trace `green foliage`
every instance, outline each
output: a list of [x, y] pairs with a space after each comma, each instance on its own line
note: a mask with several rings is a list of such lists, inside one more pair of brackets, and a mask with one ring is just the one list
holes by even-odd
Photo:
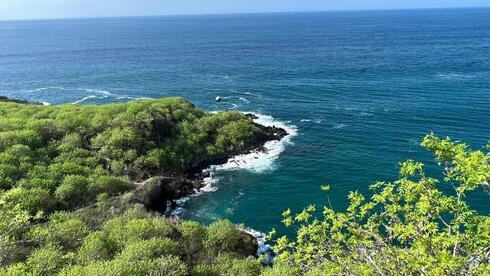
[[[20, 257], [16, 262], [11, 261], [6, 268], [0, 269], [0, 275], [68, 275], [189, 275], [193, 267], [211, 263], [214, 270], [220, 271], [224, 269], [231, 272], [223, 275], [253, 275], [244, 271], [255, 271], [257, 260], [244, 260], [236, 254], [225, 258], [216, 254], [210, 254], [203, 245], [203, 241], [207, 236], [207, 228], [195, 222], [183, 222], [176, 226], [166, 218], [144, 215], [136, 210], [131, 210], [122, 216], [114, 217], [95, 229], [90, 229], [77, 217], [76, 213], [56, 213], [51, 215], [49, 221], [45, 224], [36, 226], [24, 234], [25, 239], [35, 250], [27, 251], [24, 258]], [[225, 221], [226, 227], [220, 227], [231, 234], [230, 225], [235, 230], [236, 238], [240, 240], [240, 234], [231, 223]], [[219, 229], [213, 226], [214, 231]]]
[[196, 222], [192, 221], [183, 221], [178, 227], [178, 229], [183, 239], [191, 239], [196, 241], [199, 242], [203, 241], [206, 236], [206, 228], [200, 224]]
[[86, 177], [78, 175], [70, 175], [66, 177], [61, 185], [57, 187], [55, 195], [59, 200], [67, 202], [74, 207], [79, 206], [86, 204], [86, 199], [89, 198], [90, 194], [89, 192], [90, 180]]
[[94, 178], [88, 188], [91, 193], [97, 195], [101, 194], [116, 195], [132, 189], [134, 188], [134, 185], [128, 181], [117, 177], [111, 176], [100, 176]]
[[206, 237], [204, 241], [204, 245], [208, 248], [216, 250], [219, 252], [221, 251], [225, 252], [234, 249], [238, 245], [240, 238], [240, 234], [236, 228], [231, 222], [227, 220], [213, 222], [208, 228], [208, 232]]
[[276, 263], [273, 267], [265, 268], [260, 275], [265, 276], [294, 276], [301, 275], [301, 271], [297, 267], [282, 263]]
[[260, 130], [244, 116], [238, 113], [228, 112], [210, 114], [197, 109], [190, 103], [181, 98], [166, 98], [158, 100], [144, 100], [128, 103], [99, 106], [70, 105], [54, 106], [31, 105], [6, 101], [0, 102], [1, 113], [0, 124], [0, 189], [10, 192], [3, 195], [11, 207], [18, 204], [33, 216], [41, 211], [47, 214], [55, 210], [76, 208], [95, 202], [99, 194], [115, 195], [133, 189], [132, 181], [138, 181], [153, 175], [182, 173], [198, 160], [209, 157], [223, 157], [243, 148]]
[[21, 187], [17, 187], [9, 190], [5, 192], [1, 193], [1, 200], [4, 204], [1, 205], [6, 209], [13, 208], [17, 206], [22, 210], [33, 216], [39, 215], [45, 212], [49, 213], [57, 208], [57, 201], [46, 191], [42, 189], [38, 188], [34, 188], [30, 189]]
[[219, 276], [220, 274], [217, 267], [207, 264], [201, 264], [194, 267], [191, 272], [191, 276]]
[[173, 255], [179, 255], [179, 247], [177, 243], [168, 238], [153, 238], [148, 240], [142, 240], [133, 242], [125, 246], [121, 253], [117, 257], [118, 259], [125, 260], [129, 262], [133, 261], [148, 260], [156, 258], [160, 256]]
[[261, 271], [262, 267], [261, 263], [255, 258], [248, 259], [243, 259], [239, 260], [235, 259], [231, 261], [231, 266], [225, 262], [225, 265], [219, 265], [222, 272], [221, 274], [224, 275], [235, 276], [233, 275], [246, 276], [252, 276], [259, 275]]
[[65, 256], [62, 251], [54, 247], [47, 247], [40, 249], [36, 250], [32, 253], [28, 259], [25, 264], [25, 270], [28, 274], [35, 275], [52, 275], [59, 271], [63, 266], [70, 262], [69, 256]]
[[175, 256], [168, 256], [152, 260], [136, 261], [129, 261], [116, 259], [116, 260], [104, 262], [96, 262], [86, 266], [74, 266], [67, 268], [63, 271], [63, 275], [74, 276], [104, 276], [108, 275], [121, 276], [158, 275], [181, 276], [188, 275], [188, 269], [186, 265]]
[[119, 248], [123, 248], [126, 243], [141, 240], [145, 240], [153, 238], [173, 237], [176, 231], [174, 226], [168, 221], [157, 218], [145, 219], [141, 218], [129, 218], [126, 216], [115, 218], [103, 224], [102, 230], [110, 240], [112, 240]]
[[77, 253], [77, 259], [78, 263], [85, 265], [95, 262], [100, 261], [110, 260], [115, 255], [117, 251], [117, 247], [115, 242], [109, 239], [104, 232], [97, 231], [90, 234], [84, 239], [82, 244]]
[[218, 257], [213, 264], [204, 264], [195, 266], [191, 272], [191, 276], [253, 276], [260, 275], [262, 268], [262, 266], [258, 260], [253, 258], [247, 259], [234, 259], [227, 255], [223, 255]]
[[199, 253], [197, 252], [202, 252], [204, 247], [203, 242], [206, 237], [207, 233], [207, 229], [202, 225], [196, 222], [189, 221], [185, 221], [178, 226], [178, 230], [181, 236], [180, 237], [182, 254], [189, 260], [193, 259]]
[[17, 258], [16, 254], [22, 246], [22, 242], [18, 238], [22, 233], [25, 226], [27, 226], [30, 219], [30, 216], [27, 211], [21, 209], [19, 205], [14, 206], [13, 208], [5, 206], [5, 202], [2, 200], [0, 203], [0, 208], [3, 210], [0, 213], [0, 264], [3, 265], [8, 264], [14, 262]]
[[400, 179], [393, 182], [377, 182], [370, 187], [373, 193], [369, 200], [357, 192], [350, 192], [349, 197], [350, 204], [345, 212], [336, 211], [329, 207], [323, 207], [322, 217], [317, 215], [315, 206], [311, 206], [294, 216], [290, 210], [283, 212], [285, 225], [295, 224], [298, 228], [296, 240], [292, 241], [285, 237], [278, 238], [275, 249], [279, 253], [275, 266], [264, 271], [264, 275], [293, 275], [297, 274], [318, 275], [416, 275], [483, 275], [489, 271], [490, 251], [490, 217], [481, 215], [472, 209], [465, 200], [467, 196], [466, 191], [487, 189], [490, 176], [490, 154], [482, 151], [472, 151], [464, 144], [452, 142], [449, 138], [443, 140], [430, 133], [421, 144], [434, 153], [437, 162], [445, 167], [444, 181], [454, 187], [454, 194], [447, 194], [438, 189], [439, 181], [426, 175], [423, 164], [410, 160], [400, 164]]
[[66, 213], [56, 213], [51, 215], [49, 224], [45, 226], [38, 226], [34, 228], [27, 233], [31, 240], [42, 246], [52, 246], [60, 248], [66, 251], [74, 250], [80, 246], [85, 237], [89, 234], [89, 230], [85, 223], [75, 217], [74, 215]]

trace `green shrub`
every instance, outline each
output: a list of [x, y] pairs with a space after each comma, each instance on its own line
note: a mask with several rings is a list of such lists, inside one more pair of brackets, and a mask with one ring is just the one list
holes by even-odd
[[215, 263], [212, 267], [208, 266], [201, 266], [197, 272], [202, 273], [208, 271], [212, 274], [216, 272], [220, 275], [227, 276], [253, 276], [260, 275], [262, 269], [262, 265], [258, 260], [253, 258], [249, 259], [235, 259], [228, 255], [221, 255], [216, 259]]
[[153, 260], [137, 261], [129, 261], [117, 259], [112, 261], [99, 262], [95, 262], [86, 266], [79, 265], [68, 267], [63, 271], [63, 274], [69, 276], [104, 276], [108, 275], [115, 276], [139, 276], [154, 275], [183, 276], [188, 275], [188, 269], [186, 265], [175, 256], [168, 256]]
[[127, 242], [131, 242], [139, 240], [145, 240], [157, 237], [170, 237], [175, 233], [175, 229], [170, 223], [163, 219], [156, 218], [152, 219], [132, 219], [125, 217], [119, 217], [110, 220], [104, 224], [102, 229], [106, 234], [108, 238], [115, 242], [118, 246], [123, 247]]
[[0, 275], [7, 276], [22, 276], [29, 275], [26, 264], [24, 263], [16, 263], [18, 264], [11, 265], [7, 267], [1, 268], [0, 269]]
[[301, 275], [300, 271], [298, 268], [282, 264], [277, 264], [270, 268], [266, 268], [261, 272], [260, 276], [294, 276]]
[[178, 257], [172, 256], [167, 256], [158, 259], [152, 262], [151, 261], [151, 266], [150, 275], [156, 275], [177, 276], [185, 276], [189, 274], [189, 270], [185, 263], [182, 262]]
[[56, 190], [55, 194], [57, 198], [68, 203], [73, 207], [80, 206], [89, 202], [92, 196], [89, 192], [89, 187], [90, 183], [89, 179], [83, 176], [75, 175], [66, 176], [63, 182]]
[[134, 261], [149, 260], [164, 256], [171, 255], [178, 255], [180, 250], [179, 249], [179, 245], [174, 241], [168, 238], [153, 238], [149, 240], [144, 240], [136, 241], [127, 244], [121, 252], [116, 258], [130, 262], [130, 261]]
[[78, 133], [69, 133], [62, 139], [61, 143], [58, 147], [59, 150], [63, 152], [71, 152], [75, 150], [83, 147], [83, 140], [80, 134]]
[[207, 235], [207, 230], [204, 226], [197, 222], [193, 221], [185, 221], [178, 225], [178, 231], [180, 232], [182, 240], [183, 240], [186, 245], [194, 247], [198, 247], [202, 246], [202, 244]]
[[89, 176], [93, 172], [92, 168], [89, 168], [77, 162], [69, 161], [59, 163], [53, 163], [49, 165], [48, 170], [49, 178], [52, 179], [58, 183], [62, 183], [66, 176], [72, 175], [85, 176]]
[[45, 247], [47, 248], [38, 249], [34, 251], [26, 261], [26, 270], [32, 275], [53, 275], [62, 269], [66, 264], [70, 262], [70, 258], [64, 255], [62, 251], [56, 248], [52, 247]]
[[110, 240], [106, 237], [105, 233], [101, 232], [93, 232], [85, 238], [82, 244], [77, 253], [77, 262], [86, 265], [94, 262], [101, 261], [109, 260], [116, 254], [117, 250], [117, 246]]
[[227, 220], [220, 221], [214, 222], [208, 227], [208, 231], [204, 243], [207, 248], [214, 249], [218, 251], [227, 251], [231, 250], [237, 246], [240, 240], [240, 233], [237, 229], [231, 222]]
[[220, 276], [220, 272], [217, 266], [206, 264], [200, 264], [193, 267], [191, 272], [191, 276]]
[[134, 185], [130, 182], [126, 180], [117, 177], [111, 176], [100, 176], [93, 179], [89, 186], [89, 190], [94, 194], [106, 193], [110, 195], [114, 195], [134, 189]]
[[35, 242], [43, 246], [54, 246], [62, 248], [65, 250], [75, 250], [81, 245], [85, 237], [89, 234], [89, 230], [85, 223], [75, 217], [71, 214], [63, 213], [56, 213], [50, 216], [50, 221], [47, 226], [38, 226], [31, 230], [27, 235]]
[[254, 276], [259, 275], [262, 269], [262, 265], [257, 259], [251, 258], [249, 259], [245, 259], [241, 260], [237, 259], [232, 261], [232, 264], [230, 269], [226, 271], [226, 274], [230, 276]]
[[17, 205], [19, 205], [21, 209], [26, 211], [33, 216], [37, 215], [40, 212], [44, 212], [49, 213], [56, 209], [58, 203], [49, 193], [49, 192], [39, 188], [35, 188], [29, 189], [18, 187], [19, 188], [14, 188], [8, 191], [2, 195], [2, 200], [4, 201], [7, 208], [12, 208]]

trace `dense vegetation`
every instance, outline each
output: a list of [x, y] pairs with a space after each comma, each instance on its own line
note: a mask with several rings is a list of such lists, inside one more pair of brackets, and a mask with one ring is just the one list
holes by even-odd
[[[194, 222], [184, 222], [164, 217], [145, 208], [143, 198], [167, 177], [154, 178], [135, 189], [135, 182], [159, 175], [166, 176], [182, 174], [204, 161], [225, 157], [247, 147], [250, 140], [262, 130], [238, 113], [209, 114], [199, 110], [183, 99], [170, 98], [102, 106], [45, 106], [6, 102], [0, 104], [0, 275], [317, 275], [490, 275], [490, 216], [476, 213], [466, 201], [476, 192], [485, 194], [490, 188], [490, 153], [486, 150], [471, 150], [464, 144], [428, 135], [421, 144], [432, 152], [443, 170], [444, 177], [432, 178], [425, 173], [423, 164], [410, 160], [400, 164], [400, 178], [392, 182], [379, 182], [371, 185], [372, 193], [369, 199], [357, 192], [349, 194], [350, 206], [344, 211], [334, 210], [328, 203], [319, 213], [313, 205], [294, 216], [290, 209], [283, 213], [285, 224], [297, 230], [297, 236], [292, 240], [282, 236], [275, 241], [276, 260], [272, 267], [263, 267], [258, 259], [249, 257], [256, 249], [253, 239], [228, 221], [218, 221], [206, 227]], [[321, 188], [328, 192], [328, 185]]]
[[10, 251], [4, 252], [4, 262], [20, 258], [29, 250], [28, 258], [23, 262], [15, 263], [0, 271], [0, 275], [85, 275], [89, 276], [100, 275], [187, 275], [239, 275], [243, 271], [250, 275], [260, 272], [261, 266], [259, 261], [241, 253], [247, 251], [242, 240], [242, 233], [228, 221], [219, 221], [205, 227], [195, 222], [176, 222], [165, 219], [160, 216], [151, 215], [144, 209], [136, 208], [130, 210], [123, 215], [111, 218], [94, 229], [84, 222], [84, 214], [59, 212], [52, 214], [48, 223], [33, 227], [23, 233], [19, 246], [10, 246]]
[[246, 146], [248, 141], [261, 130], [240, 113], [226, 112], [211, 114], [197, 109], [190, 103], [180, 98], [165, 98], [167, 99], [137, 101], [125, 104], [114, 104], [98, 106], [69, 105], [48, 107], [35, 105], [11, 103], [0, 103], [0, 200], [4, 208], [17, 208], [26, 211], [28, 215], [41, 217], [57, 210], [74, 209], [95, 201], [98, 197], [111, 196], [133, 189], [132, 182], [148, 178], [149, 176], [178, 174], [197, 165], [203, 160], [227, 156]]

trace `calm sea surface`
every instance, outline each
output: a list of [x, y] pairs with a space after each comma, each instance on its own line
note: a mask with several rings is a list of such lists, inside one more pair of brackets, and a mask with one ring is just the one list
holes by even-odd
[[[96, 104], [129, 100], [142, 97], [184, 96], [206, 110], [234, 109], [265, 114], [297, 127], [299, 133], [270, 167], [260, 173], [244, 170], [220, 173], [219, 191], [191, 199], [184, 217], [208, 223], [214, 219], [225, 218], [264, 231], [280, 227], [281, 213], [286, 208], [298, 210], [309, 203], [324, 204], [326, 196], [320, 189], [320, 184], [332, 185], [331, 202], [336, 209], [345, 208], [348, 191], [368, 192], [367, 186], [377, 180], [394, 180], [397, 176], [397, 163], [408, 158], [429, 162], [429, 170], [434, 172], [430, 154], [419, 146], [422, 137], [431, 131], [463, 140], [476, 148], [483, 147], [490, 138], [490, 9], [462, 9], [457, 10], [389, 11], [205, 16], [157, 17], [0, 22], [0, 95], [55, 104], [69, 103]], [[490, 213], [489, 198], [475, 193], [470, 202], [481, 212]], [[213, 102], [217, 95], [228, 98], [220, 104]]]

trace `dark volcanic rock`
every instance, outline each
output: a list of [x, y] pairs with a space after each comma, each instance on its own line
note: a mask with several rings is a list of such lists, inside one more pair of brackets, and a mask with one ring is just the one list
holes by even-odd
[[257, 119], [259, 118], [255, 115], [250, 113], [249, 113], [245, 114], [245, 115], [248, 119], [252, 121]]
[[154, 177], [145, 182], [145, 183], [142, 187], [134, 191], [134, 198], [148, 209], [159, 212], [165, 212], [167, 207], [167, 201], [172, 201], [190, 194], [194, 193], [194, 188], [198, 188], [200, 184], [195, 180], [183, 178], [163, 177]]
[[21, 104], [27, 104], [42, 105], [42, 103], [34, 102], [30, 102], [25, 100], [11, 99], [9, 98], [4, 96], [0, 96], [0, 102], [9, 102]]
[[289, 134], [284, 129], [276, 127], [276, 126], [267, 126], [258, 125], [257, 123], [257, 126], [263, 130], [265, 132], [266, 136], [264, 139], [263, 143], [273, 140], [280, 140]]

